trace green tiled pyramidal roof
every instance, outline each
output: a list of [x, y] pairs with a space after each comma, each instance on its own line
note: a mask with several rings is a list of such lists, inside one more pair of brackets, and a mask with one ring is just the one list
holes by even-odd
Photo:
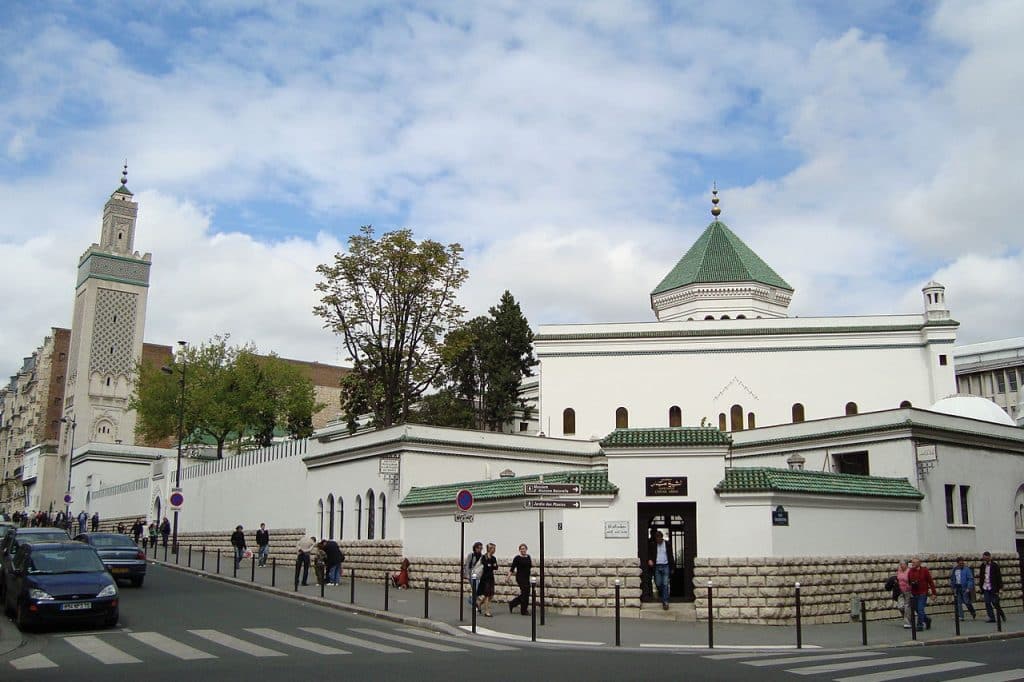
[[691, 284], [753, 281], [793, 291], [792, 287], [782, 278], [722, 222], [715, 220], [705, 230], [693, 245], [653, 291], [653, 295]]
[[[539, 482], [540, 475], [522, 476], [455, 483], [434, 486], [412, 487], [398, 506], [403, 507], [434, 504], [449, 503], [454, 507], [456, 496], [460, 490], [467, 489], [472, 493], [475, 502], [519, 498], [524, 498], [523, 483]], [[571, 483], [581, 485], [581, 495], [615, 495], [619, 488], [608, 480], [608, 470], [605, 468], [584, 470], [544, 473], [544, 483]]]
[[923, 499], [924, 495], [910, 484], [906, 478], [891, 478], [872, 476], [774, 468], [731, 468], [726, 470], [725, 478], [714, 488], [717, 493], [775, 492], [917, 499]]
[[713, 427], [669, 427], [667, 428], [647, 428], [617, 429], [604, 438], [600, 443], [601, 447], [620, 448], [680, 447], [691, 446], [730, 445], [732, 436]]

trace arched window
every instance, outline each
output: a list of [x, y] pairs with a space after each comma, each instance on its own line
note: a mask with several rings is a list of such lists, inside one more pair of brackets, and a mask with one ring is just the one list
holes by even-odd
[[845, 407], [845, 413], [847, 416], [858, 415], [858, 408], [856, 402], [848, 402]]
[[328, 533], [327, 537], [333, 540], [335, 531], [334, 522], [334, 518], [335, 506], [333, 494], [329, 494], [327, 498], [327, 518], [328, 522], [327, 525]]
[[677, 406], [672, 406], [669, 411], [669, 427], [681, 427], [682, 421], [681, 408]]
[[338, 539], [341, 540], [344, 536], [344, 505], [343, 500], [340, 495], [337, 499], [338, 527]]
[[753, 412], [749, 412], [747, 416], [747, 429], [755, 429], [756, 427], [755, 416]]
[[623, 407], [618, 407], [615, 413], [615, 428], [619, 429], [619, 428], [623, 429], [628, 428], [628, 410]]
[[323, 499], [319, 499], [317, 507], [317, 525], [319, 529], [319, 533], [318, 537], [322, 538], [323, 534], [324, 525], [323, 521], [324, 505]]
[[730, 412], [730, 422], [732, 431], [740, 431], [744, 429], [743, 420], [743, 409], [741, 405], [732, 405]]
[[362, 539], [362, 502], [361, 497], [357, 495], [355, 500], [356, 510], [356, 515], [355, 519], [356, 523], [356, 539]]
[[723, 320], [729, 320], [730, 318], [730, 316], [726, 315], [722, 315], [720, 319]]
[[743, 319], [746, 319], [746, 316], [742, 314], [738, 315], [736, 317], [737, 320]]
[[723, 432], [727, 431], [727, 419], [725, 413], [719, 413], [719, 430]]
[[379, 515], [380, 535], [380, 539], [386, 539], [386, 497], [383, 492], [379, 494]]
[[804, 406], [800, 403], [795, 403], [792, 407], [792, 422], [797, 423], [805, 421], [805, 415]]
[[573, 408], [567, 408], [563, 410], [563, 435], [575, 435], [575, 412]]
[[912, 404], [909, 400], [905, 400], [900, 403], [900, 408], [912, 408]]
[[366, 496], [367, 520], [367, 528], [366, 539], [375, 539], [375, 497], [372, 489], [368, 489]]
[[713, 315], [706, 315], [704, 319], [706, 321], [715, 319]]

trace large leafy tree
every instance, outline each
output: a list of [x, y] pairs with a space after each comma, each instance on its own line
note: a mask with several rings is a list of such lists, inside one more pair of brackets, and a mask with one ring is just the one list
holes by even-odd
[[296, 368], [273, 356], [259, 356], [253, 346], [229, 346], [227, 336], [220, 336], [200, 345], [181, 348], [171, 366], [162, 368], [148, 363], [141, 363], [131, 406], [137, 413], [137, 434], [150, 442], [176, 436], [182, 396], [181, 390], [184, 373], [183, 431], [188, 442], [207, 436], [217, 444], [217, 456], [222, 458], [225, 445], [230, 437], [241, 439], [249, 435], [260, 445], [268, 445], [272, 440], [275, 429], [284, 429], [295, 438], [311, 434], [312, 413], [320, 407], [315, 403], [312, 382]]
[[359, 415], [370, 413], [375, 427], [384, 428], [408, 420], [412, 407], [435, 381], [443, 366], [439, 349], [445, 337], [460, 321], [466, 311], [456, 302], [456, 295], [469, 273], [462, 266], [462, 248], [459, 244], [444, 245], [431, 240], [415, 241], [410, 230], [387, 232], [376, 238], [372, 227], [366, 226], [349, 239], [348, 252], [336, 254], [333, 263], [320, 265], [316, 271], [324, 278], [315, 287], [323, 296], [313, 311], [324, 320], [325, 326], [341, 336], [354, 368], [342, 382], [342, 412], [353, 431]]

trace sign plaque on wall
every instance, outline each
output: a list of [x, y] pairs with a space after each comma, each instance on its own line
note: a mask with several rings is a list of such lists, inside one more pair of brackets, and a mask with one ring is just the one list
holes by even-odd
[[772, 526], [789, 526], [789, 513], [781, 504], [772, 511]]
[[683, 476], [677, 476], [673, 477], [646, 477], [646, 496], [686, 496], [688, 493], [687, 477]]
[[613, 538], [624, 538], [628, 539], [630, 536], [630, 523], [627, 519], [620, 521], [604, 521], [604, 536], [606, 539]]

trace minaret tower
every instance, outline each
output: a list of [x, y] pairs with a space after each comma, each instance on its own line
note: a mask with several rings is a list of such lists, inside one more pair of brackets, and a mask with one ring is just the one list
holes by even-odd
[[[138, 206], [127, 186], [127, 164], [125, 164], [120, 183], [104, 206], [100, 242], [92, 244], [82, 255], [79, 262], [65, 393], [64, 416], [68, 423], [74, 420], [76, 427], [76, 447], [89, 442], [134, 444], [135, 413], [127, 408], [134, 389], [133, 382], [135, 370], [141, 358], [152, 254], [133, 252]], [[71, 446], [69, 434], [65, 428], [60, 443], [60, 455], [67, 454]]]

